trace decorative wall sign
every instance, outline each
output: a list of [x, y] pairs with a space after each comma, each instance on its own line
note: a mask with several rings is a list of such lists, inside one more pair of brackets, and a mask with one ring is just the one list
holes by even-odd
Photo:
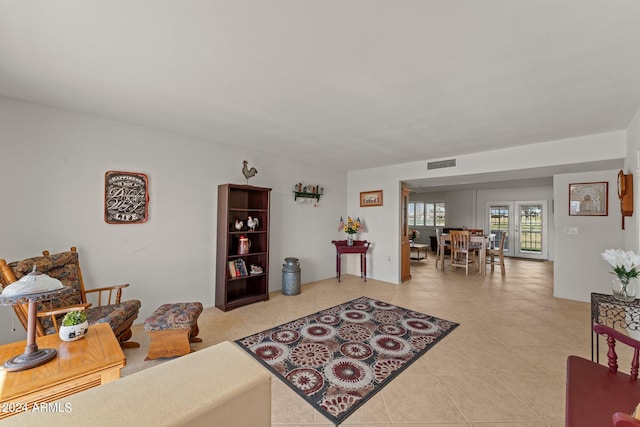
[[147, 221], [149, 200], [148, 189], [148, 178], [146, 174], [130, 172], [114, 171], [108, 171], [105, 175], [105, 221], [110, 224], [128, 224], [143, 223]]
[[589, 183], [577, 183], [569, 185], [569, 216], [608, 216], [608, 182], [591, 182]]
[[364, 207], [381, 206], [383, 205], [383, 190], [374, 190], [376, 191], [360, 192], [360, 207]]

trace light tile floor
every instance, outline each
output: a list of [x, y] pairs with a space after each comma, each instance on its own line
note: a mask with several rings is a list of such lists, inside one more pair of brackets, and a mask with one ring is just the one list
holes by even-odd
[[[341, 283], [331, 279], [303, 285], [301, 295], [287, 297], [275, 291], [268, 302], [257, 303], [225, 313], [215, 308], [206, 309], [198, 321], [204, 343], [192, 345], [195, 350], [227, 340], [231, 341], [360, 296], [370, 297], [460, 323], [459, 327], [408, 368], [346, 420], [342, 425], [377, 426], [480, 427], [564, 427], [565, 371], [566, 356], [573, 354], [590, 357], [590, 309], [588, 303], [553, 298], [553, 263], [507, 259], [507, 274], [503, 279], [498, 270], [483, 277], [473, 274], [466, 276], [464, 272], [436, 271], [431, 255], [428, 260], [412, 261], [412, 280], [396, 285], [370, 279], [365, 283], [357, 276], [345, 275]], [[329, 422], [274, 376], [272, 383], [272, 426], [330, 426]], [[144, 362], [148, 340], [142, 326], [135, 326], [133, 339], [143, 343], [140, 349], [126, 349], [127, 366], [123, 371], [123, 376], [162, 361]]]

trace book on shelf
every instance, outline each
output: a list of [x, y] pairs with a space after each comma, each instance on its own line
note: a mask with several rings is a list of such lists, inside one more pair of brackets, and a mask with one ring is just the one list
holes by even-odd
[[242, 277], [247, 276], [248, 274], [246, 267], [246, 265], [243, 259], [239, 259], [237, 260], [236, 261], [236, 269], [239, 273], [239, 276]]
[[235, 260], [231, 260], [228, 262], [229, 268], [229, 276], [233, 278], [249, 276], [249, 273], [246, 267], [246, 264], [243, 259], [237, 259]]

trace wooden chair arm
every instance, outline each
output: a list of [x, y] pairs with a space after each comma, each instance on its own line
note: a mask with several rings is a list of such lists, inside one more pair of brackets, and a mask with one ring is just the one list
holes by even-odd
[[49, 311], [40, 312], [36, 313], [38, 318], [43, 317], [51, 317], [53, 323], [56, 331], [58, 331], [59, 327], [57, 321], [56, 316], [60, 314], [67, 313], [73, 311], [83, 311], [87, 308], [91, 306], [91, 303], [84, 303], [80, 304], [68, 306]]
[[122, 289], [123, 289], [129, 286], [129, 284], [122, 284], [116, 285], [106, 287], [90, 289], [91, 290], [85, 290], [85, 294], [94, 293], [98, 292], [98, 306], [102, 306], [102, 292], [108, 292], [108, 296], [106, 305], [112, 304], [111, 302], [113, 291], [116, 290], [115, 300], [114, 304], [119, 304], [121, 301]]
[[80, 304], [68, 306], [49, 311], [43, 311], [37, 313], [37, 317], [55, 316], [59, 314], [67, 313], [73, 311], [83, 311], [88, 308], [93, 304], [90, 303], [84, 303]]
[[606, 325], [602, 324], [594, 324], [593, 329], [597, 334], [603, 335], [607, 335], [612, 337], [616, 340], [636, 349], [640, 349], [640, 341], [634, 339]]
[[630, 375], [632, 380], [636, 380], [640, 371], [640, 341], [634, 339], [610, 327], [603, 324], [593, 324], [593, 330], [598, 334], [607, 336], [608, 351], [607, 354], [609, 371], [612, 373], [616, 373], [618, 369], [618, 356], [615, 350], [616, 341], [623, 343], [634, 349], [633, 356], [631, 362], [631, 368]]

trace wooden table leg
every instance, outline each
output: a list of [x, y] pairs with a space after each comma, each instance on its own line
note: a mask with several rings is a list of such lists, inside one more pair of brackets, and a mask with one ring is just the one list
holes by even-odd
[[481, 262], [480, 269], [480, 274], [486, 276], [486, 246], [487, 248], [486, 242], [487, 238], [483, 238], [485, 239], [482, 239], [480, 257], [480, 264]]
[[446, 249], [444, 245], [445, 241], [444, 236], [441, 235], [440, 238], [440, 254], [441, 268], [443, 272], [445, 269], [444, 265], [445, 255]]
[[366, 254], [361, 254], [361, 276], [363, 273], [364, 281], [365, 283], [366, 281]]
[[338, 282], [340, 282], [341, 270], [341, 257], [339, 253], [337, 253], [336, 258], [336, 265]]

